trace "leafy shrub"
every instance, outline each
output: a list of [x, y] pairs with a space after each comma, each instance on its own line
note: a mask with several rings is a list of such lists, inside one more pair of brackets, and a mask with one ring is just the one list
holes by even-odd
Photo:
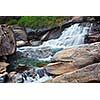
[[57, 26], [63, 22], [63, 21], [68, 20], [72, 17], [70, 16], [19, 16], [18, 18], [15, 16], [1, 16], [0, 19], [0, 24], [4, 24], [5, 23], [9, 25], [11, 25], [15, 24], [19, 25], [23, 27], [29, 27], [35, 29], [43, 28], [55, 26], [57, 25]]
[[42, 28], [46, 27], [50, 27], [55, 26], [60, 24], [64, 21], [70, 19], [70, 16], [24, 16], [20, 18], [18, 22], [18, 25], [26, 27], [30, 27], [34, 29]]

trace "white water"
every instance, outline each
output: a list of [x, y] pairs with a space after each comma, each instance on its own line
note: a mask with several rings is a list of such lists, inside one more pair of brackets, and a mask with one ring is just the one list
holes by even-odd
[[89, 27], [87, 27], [79, 26], [79, 24], [75, 24], [71, 26], [72, 27], [67, 28], [63, 31], [61, 36], [57, 39], [53, 39], [46, 42], [44, 42], [42, 46], [49, 46], [53, 48], [59, 47], [62, 48], [60, 47], [65, 48], [72, 46], [81, 45], [79, 44], [84, 44], [84, 38], [85, 36], [88, 32]]
[[[23, 52], [27, 51], [32, 52], [30, 51], [35, 51], [41, 49], [45, 47], [48, 47], [52, 49], [55, 48], [66, 48], [73, 47], [84, 44], [84, 40], [85, 36], [88, 32], [90, 28], [91, 27], [85, 27], [79, 25], [79, 24], [75, 24], [71, 26], [72, 27], [67, 28], [63, 31], [61, 36], [57, 39], [55, 39], [49, 40], [43, 43], [42, 45], [34, 47], [32, 46], [28, 46], [17, 48], [17, 51]], [[45, 58], [38, 58], [41, 60], [45, 60], [43, 61], [47, 60], [50, 60], [51, 56], [51, 54], [49, 57]], [[30, 52], [29, 56], [30, 54], [30, 58], [32, 54]]]
[[52, 76], [47, 76], [49, 75], [45, 74], [46, 75], [41, 78], [39, 78], [38, 74], [34, 79], [31, 77], [27, 77], [27, 80], [24, 80], [24, 83], [31, 83], [29, 82], [34, 83], [43, 83], [44, 82], [52, 79]]
[[[54, 48], [65, 48], [74, 47], [79, 45], [84, 44], [84, 40], [85, 36], [88, 32], [89, 31], [89, 27], [87, 27], [79, 26], [79, 24], [75, 24], [71, 26], [72, 27], [67, 28], [63, 31], [61, 36], [57, 39], [55, 39], [49, 40], [45, 42], [40, 46], [35, 47], [29, 46], [17, 48], [17, 51], [24, 52], [30, 50], [28, 49], [35, 51], [33, 50], [38, 49], [44, 47], [48, 47], [48, 46], [53, 49]], [[41, 77], [43, 78], [38, 78], [38, 77], [34, 79], [29, 78], [26, 82], [25, 80], [25, 83], [30, 82], [32, 81], [30, 80], [34, 80], [35, 83], [39, 82], [43, 82], [52, 78], [50, 77], [46, 75], [47, 76]], [[51, 56], [51, 55], [47, 58], [40, 58], [40, 60], [50, 60]]]
[[75, 24], [71, 26], [72, 27], [67, 28], [63, 31], [61, 36], [57, 39], [52, 39], [45, 42], [41, 45], [36, 47], [29, 46], [17, 48], [17, 52], [18, 51], [22, 52], [27, 50], [28, 48], [31, 49], [37, 49], [43, 47], [48, 47], [48, 46], [52, 48], [60, 48], [58, 47], [62, 48], [66, 48], [72, 46], [81, 45], [79, 44], [84, 44], [84, 38], [87, 33], [88, 33], [89, 27], [84, 27], [79, 25], [79, 24]]

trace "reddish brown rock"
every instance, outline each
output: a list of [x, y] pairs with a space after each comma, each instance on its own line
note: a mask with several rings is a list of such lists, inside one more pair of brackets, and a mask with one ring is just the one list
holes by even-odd
[[46, 68], [46, 72], [52, 74], [57, 75], [61, 75], [61, 74], [73, 71], [77, 69], [72, 63], [58, 62], [54, 63], [52, 63], [48, 64]]
[[73, 83], [77, 83], [90, 82], [100, 82], [100, 63], [94, 63], [96, 64], [92, 64], [80, 69], [76, 70], [72, 72], [66, 73], [55, 78], [47, 82], [58, 83], [69, 83], [69, 82]]
[[86, 36], [85, 40], [87, 44], [88, 43], [100, 42], [100, 34], [95, 34], [87, 36]]
[[48, 65], [47, 64], [46, 71], [51, 74], [58, 75], [68, 72], [70, 72], [74, 70], [82, 68], [86, 66], [100, 61], [100, 42], [97, 43], [89, 44], [83, 46], [77, 47], [79, 48], [74, 48], [66, 49], [56, 53], [53, 58], [53, 62], [54, 61], [58, 62], [56, 64]]

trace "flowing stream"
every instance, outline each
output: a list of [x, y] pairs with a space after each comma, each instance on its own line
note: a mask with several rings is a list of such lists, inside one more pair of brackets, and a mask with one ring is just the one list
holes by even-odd
[[84, 44], [84, 38], [87, 33], [88, 33], [89, 27], [87, 27], [79, 26], [79, 24], [75, 24], [71, 26], [72, 27], [67, 28], [63, 31], [61, 36], [57, 39], [53, 40], [55, 39], [50, 40], [46, 42], [44, 42], [42, 46], [49, 46], [53, 48], [59, 47], [62, 48], [60, 47], [66, 48], [72, 46], [81, 45], [79, 44]]
[[[52, 58], [53, 52], [56, 52], [62, 49], [66, 48], [73, 47], [84, 44], [84, 39], [86, 34], [88, 34], [91, 24], [90, 26], [82, 26], [78, 24], [75, 24], [71, 26], [72, 27], [67, 28], [66, 27], [64, 31], [63, 31], [61, 36], [57, 39], [52, 39], [45, 42], [41, 45], [36, 47], [30, 46], [21, 47], [17, 48], [17, 51], [21, 52], [26, 57], [39, 59], [37, 60], [45, 60], [43, 61], [47, 60], [45, 61], [49, 60], [48, 61]], [[52, 79], [52, 77], [47, 75], [46, 73], [42, 76], [44, 77], [40, 77], [38, 73], [37, 75], [34, 79], [30, 78], [29, 78], [23, 82], [30, 82], [30, 81], [35, 83], [38, 82], [43, 82], [47, 80]]]

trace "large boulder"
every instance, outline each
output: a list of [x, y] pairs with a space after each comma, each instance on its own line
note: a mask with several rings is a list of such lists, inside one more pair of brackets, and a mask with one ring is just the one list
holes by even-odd
[[100, 61], [100, 42], [97, 42], [97, 43], [82, 45], [84, 46], [80, 46], [76, 48], [72, 48], [66, 49], [56, 53], [53, 57], [52, 61], [55, 62], [60, 62], [62, 63], [50, 64], [52, 65], [47, 65], [46, 69], [47, 73], [54, 74], [54, 75], [58, 75], [68, 72], [78, 69], [82, 68], [86, 66]]
[[80, 69], [74, 71], [69, 73], [66, 73], [62, 75], [58, 76], [55, 78], [47, 82], [58, 83], [69, 83], [69, 82], [73, 83], [77, 83], [90, 82], [100, 82], [100, 63], [94, 63], [96, 64], [92, 64]]
[[11, 28], [9, 27], [8, 27], [1, 25], [0, 28], [0, 56], [9, 55], [14, 53], [15, 51], [15, 41], [13, 32]]

